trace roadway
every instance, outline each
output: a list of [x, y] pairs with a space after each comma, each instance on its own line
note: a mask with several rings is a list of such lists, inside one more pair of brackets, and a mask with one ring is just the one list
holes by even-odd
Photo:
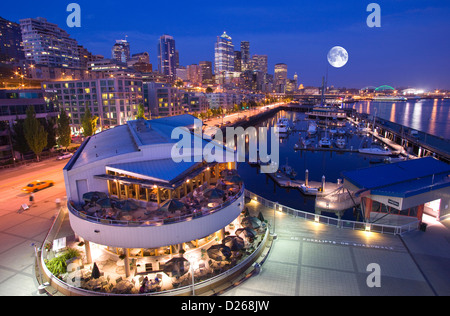
[[[66, 195], [62, 169], [69, 160], [59, 161], [53, 158], [48, 160], [19, 167], [0, 171], [0, 296], [31, 296], [38, 295], [38, 285], [36, 279], [34, 249], [33, 244], [40, 246], [52, 224], [58, 209], [55, 202], [58, 198], [62, 200]], [[21, 191], [22, 187], [34, 180], [54, 180], [55, 186], [34, 193], [35, 200], [32, 206], [26, 211], [19, 211], [22, 204], [29, 204], [29, 194]]]

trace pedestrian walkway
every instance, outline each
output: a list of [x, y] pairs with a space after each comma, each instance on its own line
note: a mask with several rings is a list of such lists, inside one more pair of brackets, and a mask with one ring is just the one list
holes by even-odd
[[[275, 232], [277, 237], [259, 275], [252, 277], [241, 285], [226, 292], [225, 296], [276, 296], [280, 295], [285, 296], [390, 296], [394, 295], [417, 296], [450, 295], [450, 276], [448, 271], [450, 251], [448, 229], [442, 224], [438, 229], [432, 226], [430, 234], [420, 231], [408, 233], [403, 237], [360, 231], [347, 230], [308, 221], [275, 211]], [[381, 287], [369, 287], [366, 281], [373, 270], [367, 271], [368, 265], [375, 262], [380, 268]], [[246, 204], [252, 213], [261, 211], [268, 222], [273, 222], [274, 211], [255, 202]]]

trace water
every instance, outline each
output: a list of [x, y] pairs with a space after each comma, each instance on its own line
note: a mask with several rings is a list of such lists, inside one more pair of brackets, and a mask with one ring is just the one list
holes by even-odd
[[396, 123], [433, 135], [447, 139], [450, 139], [450, 99], [427, 99], [427, 100], [400, 102], [379, 102], [367, 101], [344, 105], [345, 108], [352, 108], [361, 113], [365, 113], [376, 116], [389, 121]]
[[[362, 155], [358, 153], [344, 152], [340, 153], [328, 151], [295, 151], [294, 146], [299, 140], [300, 137], [299, 132], [293, 132], [285, 138], [280, 139], [280, 166], [286, 164], [286, 157], [289, 165], [294, 168], [297, 173], [296, 179], [301, 180], [305, 180], [305, 170], [308, 169], [309, 173], [309, 181], [322, 182], [322, 176], [325, 175], [327, 182], [338, 183], [337, 179], [342, 179], [342, 172], [362, 168], [368, 167], [373, 164], [374, 160], [378, 161], [379, 157], [376, 158]], [[287, 189], [279, 187], [268, 175], [259, 173], [259, 168], [255, 166], [251, 166], [247, 162], [239, 164], [238, 169], [239, 173], [243, 179], [247, 189], [269, 200], [300, 210], [314, 213], [315, 205], [315, 198], [310, 196], [306, 196], [296, 189]], [[257, 124], [256, 127], [264, 126], [267, 127], [273, 127], [281, 116], [288, 118], [291, 124], [297, 129], [306, 131], [308, 122], [304, 120], [305, 116], [304, 113], [286, 111], [280, 111], [273, 117]], [[345, 136], [347, 143], [347, 148], [359, 148], [365, 137], [354, 134]], [[319, 139], [325, 134], [325, 130], [319, 129], [314, 144], [317, 144]], [[343, 218], [353, 220], [353, 211], [349, 210], [344, 214]], [[325, 215], [334, 217], [334, 213], [322, 213]], [[300, 132], [302, 136], [306, 136], [306, 132]], [[298, 118], [299, 122], [293, 122]], [[328, 137], [332, 136], [328, 133]]]

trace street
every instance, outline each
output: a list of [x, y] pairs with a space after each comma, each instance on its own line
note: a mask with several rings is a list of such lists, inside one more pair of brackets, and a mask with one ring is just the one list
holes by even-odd
[[[0, 296], [23, 296], [38, 295], [38, 288], [34, 268], [35, 257], [33, 244], [41, 245], [49, 229], [58, 210], [55, 202], [57, 198], [62, 199], [66, 196], [62, 169], [69, 160], [58, 161], [54, 159], [44, 161], [12, 169], [0, 170]], [[20, 189], [33, 180], [54, 180], [55, 186], [34, 193], [34, 202], [26, 212], [20, 210], [22, 204], [30, 205], [28, 193], [24, 192]]]

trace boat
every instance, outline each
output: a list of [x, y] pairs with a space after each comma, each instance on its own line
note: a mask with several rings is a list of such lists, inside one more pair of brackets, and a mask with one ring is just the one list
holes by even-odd
[[396, 96], [375, 96], [374, 98], [373, 96], [373, 101], [377, 101], [382, 102], [382, 101], [389, 102], [403, 101], [407, 101], [407, 99], [406, 97]]
[[280, 171], [284, 173], [286, 175], [292, 180], [297, 176], [297, 174], [295, 170], [290, 166], [288, 164], [286, 158], [286, 165], [282, 166], [281, 165]]
[[377, 155], [388, 156], [394, 154], [388, 149], [386, 149], [378, 147], [370, 147], [368, 148], [361, 148], [359, 149], [359, 153], [371, 155]]
[[344, 138], [338, 138], [335, 142], [336, 146], [341, 149], [345, 147], [346, 146], [346, 142]]
[[406, 159], [406, 157], [400, 156], [398, 157], [388, 157], [384, 159], [384, 163], [393, 163], [403, 161], [407, 160]]
[[317, 133], [317, 123], [313, 121], [309, 123], [308, 128], [308, 134], [313, 135]]
[[330, 134], [335, 135], [337, 132], [336, 128], [332, 127], [330, 130]]
[[320, 139], [319, 142], [319, 146], [322, 147], [328, 148], [331, 147], [331, 141], [327, 136], [327, 129], [325, 132], [325, 136]]
[[331, 146], [331, 142], [329, 138], [325, 136], [326, 137], [321, 138], [321, 140], [319, 142], [319, 146], [322, 147], [329, 148]]
[[278, 121], [276, 125], [278, 133], [288, 133], [289, 129], [289, 122], [287, 118], [283, 117], [281, 117]]
[[338, 129], [337, 134], [342, 136], [346, 134], [346, 130], [342, 128], [340, 129]]

